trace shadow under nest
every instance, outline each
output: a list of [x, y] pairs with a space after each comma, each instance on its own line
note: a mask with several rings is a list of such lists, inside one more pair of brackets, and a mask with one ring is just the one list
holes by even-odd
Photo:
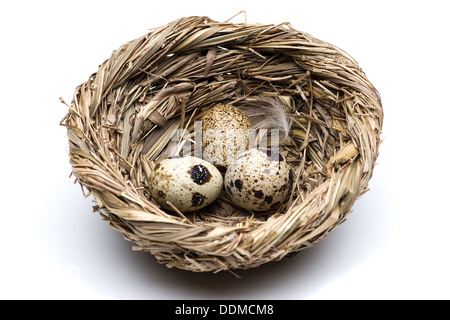
[[[289, 24], [274, 25], [221, 23], [206, 17], [188, 17], [174, 21], [118, 48], [87, 81], [76, 88], [68, 113], [61, 124], [67, 127], [73, 174], [87, 196], [92, 194], [97, 204], [94, 208], [130, 241], [136, 245], [132, 249], [151, 252], [159, 262], [171, 267], [202, 272], [253, 268], [269, 261], [280, 260], [314, 244], [345, 219], [356, 199], [366, 191], [377, 158], [383, 117], [380, 96], [353, 58], [334, 46], [295, 29]], [[291, 125], [278, 149], [294, 169], [294, 181], [290, 197], [274, 210], [262, 213], [251, 212], [235, 207], [224, 191], [213, 204], [193, 213], [179, 214], [162, 210], [149, 196], [147, 177], [157, 162], [172, 155], [181, 141], [190, 139], [194, 124], [205, 110], [218, 103], [231, 104], [249, 112], [252, 120], [263, 122], [270, 117], [270, 101], [282, 102]], [[175, 143], [172, 136], [181, 129], [185, 133]]]

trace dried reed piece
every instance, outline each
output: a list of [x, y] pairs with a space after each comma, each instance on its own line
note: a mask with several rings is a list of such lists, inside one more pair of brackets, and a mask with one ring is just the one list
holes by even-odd
[[[199, 272], [246, 269], [289, 256], [320, 241], [328, 232], [345, 220], [354, 202], [367, 188], [378, 153], [383, 116], [379, 94], [353, 58], [334, 46], [295, 29], [289, 24], [271, 25], [223, 22], [214, 21], [207, 17], [186, 17], [172, 22], [118, 48], [87, 81], [76, 88], [68, 113], [61, 124], [67, 127], [73, 174], [82, 187], [92, 194], [97, 204], [95, 210], [127, 239], [135, 244], [133, 249], [151, 252], [159, 262], [168, 266]], [[181, 144], [191, 142], [194, 123], [205, 109], [217, 103], [228, 103], [244, 109], [250, 107], [255, 116], [264, 116], [268, 109], [256, 109], [269, 97], [283, 103], [289, 118], [289, 131], [280, 148], [281, 152], [295, 169], [295, 181], [290, 198], [273, 212], [258, 214], [239, 209], [223, 193], [214, 204], [196, 212], [188, 214], [165, 212], [149, 197], [147, 176], [157, 162], [180, 149]], [[184, 130], [175, 142], [172, 138], [179, 128]]]

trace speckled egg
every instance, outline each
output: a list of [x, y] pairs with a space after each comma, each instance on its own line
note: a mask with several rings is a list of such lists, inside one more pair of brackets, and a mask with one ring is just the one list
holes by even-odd
[[176, 208], [182, 212], [191, 212], [202, 208], [212, 203], [219, 195], [223, 187], [223, 180], [222, 175], [214, 165], [202, 159], [190, 156], [179, 158], [172, 158], [166, 159], [157, 164], [149, 177], [149, 182], [151, 197], [165, 209], [174, 210], [166, 203], [168, 201], [173, 204]]
[[265, 211], [277, 208], [290, 194], [293, 181], [293, 171], [291, 167], [281, 154], [267, 149], [258, 149], [254, 148], [239, 155], [236, 160], [232, 162], [226, 172], [224, 180], [224, 187], [230, 198], [235, 204], [245, 209], [252, 211]]
[[251, 121], [247, 115], [240, 109], [231, 105], [218, 104], [206, 111], [200, 120], [202, 127], [202, 141], [203, 159], [213, 163], [221, 172], [225, 172], [229, 164], [241, 153], [249, 149], [253, 126]]

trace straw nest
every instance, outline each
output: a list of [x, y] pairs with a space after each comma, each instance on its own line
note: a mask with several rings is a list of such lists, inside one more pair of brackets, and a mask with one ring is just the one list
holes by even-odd
[[[334, 46], [295, 29], [288, 23], [276, 25], [218, 22], [206, 17], [189, 17], [176, 20], [139, 38], [124, 44], [113, 53], [86, 82], [77, 87], [68, 111], [61, 124], [67, 127], [72, 172], [86, 197], [93, 194], [96, 204], [93, 209], [134, 244], [133, 249], [149, 252], [161, 263], [169, 267], [202, 272], [253, 268], [270, 261], [276, 261], [310, 247], [322, 239], [335, 227], [344, 221], [356, 199], [367, 190], [378, 153], [383, 116], [380, 95], [352, 57]], [[266, 103], [268, 98], [283, 102], [291, 123], [286, 138], [280, 146], [280, 152], [294, 169], [294, 182], [289, 198], [272, 211], [263, 213], [249, 212], [234, 206], [223, 192], [213, 204], [192, 213], [163, 210], [150, 198], [147, 178], [157, 162], [176, 153], [183, 142], [192, 138], [193, 125], [205, 109], [219, 103], [231, 104], [238, 107], [252, 106], [253, 111], [261, 105], [260, 117], [270, 111]], [[185, 132], [174, 141], [174, 135], [180, 128]]]

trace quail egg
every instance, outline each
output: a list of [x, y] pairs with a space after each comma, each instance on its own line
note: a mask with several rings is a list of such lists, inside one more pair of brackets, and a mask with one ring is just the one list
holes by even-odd
[[219, 104], [207, 110], [201, 118], [202, 132], [202, 141], [203, 159], [213, 163], [220, 171], [224, 173], [229, 164], [236, 158], [238, 154], [242, 153], [250, 148], [250, 138], [253, 133], [253, 126], [251, 121], [247, 115], [241, 110], [235, 106], [223, 104]]
[[149, 184], [151, 196], [154, 200], [164, 208], [170, 210], [174, 210], [166, 203], [169, 202], [182, 212], [191, 212], [202, 208], [212, 203], [218, 196], [223, 188], [223, 179], [222, 175], [215, 166], [208, 162], [199, 158], [190, 156], [186, 156], [181, 158], [172, 158], [166, 159], [157, 164], [149, 177]]
[[293, 171], [291, 167], [284, 157], [277, 152], [266, 149], [259, 149], [253, 148], [241, 154], [231, 163], [226, 172], [224, 180], [224, 187], [231, 200], [237, 205], [245, 209], [252, 211], [265, 211], [277, 208], [289, 195], [291, 191], [293, 180]]

